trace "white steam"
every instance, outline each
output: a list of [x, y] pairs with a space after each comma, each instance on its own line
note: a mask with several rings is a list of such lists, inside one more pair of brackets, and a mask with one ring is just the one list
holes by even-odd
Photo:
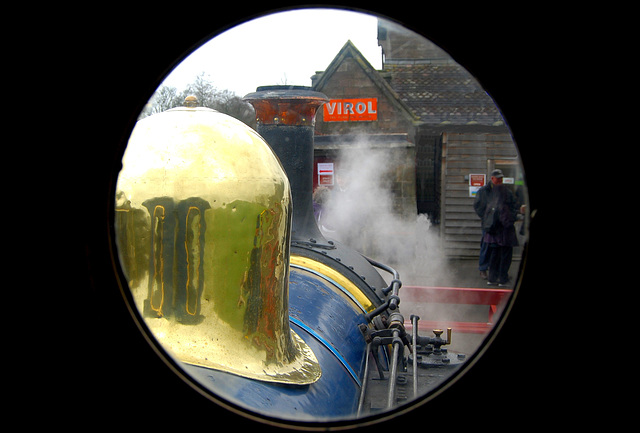
[[[319, 226], [326, 238], [337, 240], [370, 258], [390, 266], [399, 272], [403, 286], [441, 286], [454, 287], [460, 285], [459, 273], [464, 272], [455, 261], [449, 260], [445, 253], [438, 228], [433, 226], [426, 215], [417, 213], [417, 208], [403, 209], [398, 197], [398, 172], [406, 162], [397, 150], [387, 149], [357, 148], [341, 152], [336, 162], [336, 183], [331, 190], [317, 190], [313, 197], [323, 202]], [[488, 305], [463, 305], [430, 303], [414, 300], [400, 289], [401, 310], [405, 317], [415, 314], [426, 320], [444, 321], [472, 321], [487, 322]], [[458, 333], [454, 328], [454, 342], [449, 350], [467, 353], [475, 352], [485, 336], [481, 334], [470, 334]], [[379, 271], [388, 284], [393, 277], [384, 271]], [[472, 268], [477, 270], [477, 261], [473, 261]]]
[[[434, 229], [426, 215], [416, 213], [415, 204], [409, 209], [404, 209], [402, 200], [398, 198], [400, 187], [397, 181], [398, 171], [403, 169], [400, 153], [393, 149], [377, 149], [357, 147], [341, 152], [338, 158], [334, 185], [330, 192], [326, 190], [322, 206], [323, 210], [319, 220], [319, 226], [327, 238], [334, 239], [377, 261], [393, 267], [399, 272], [404, 285], [432, 285], [447, 272], [446, 258], [441, 245], [438, 230]], [[388, 280], [387, 276], [383, 271], [382, 276]]]

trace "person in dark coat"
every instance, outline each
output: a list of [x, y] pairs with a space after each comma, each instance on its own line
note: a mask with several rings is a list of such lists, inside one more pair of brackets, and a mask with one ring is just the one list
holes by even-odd
[[[479, 189], [476, 194], [473, 206], [476, 213], [481, 220], [481, 226], [485, 227], [484, 219], [486, 212], [487, 204], [492, 200], [493, 186], [498, 184], [502, 184], [503, 178], [503, 172], [499, 169], [494, 169], [490, 175], [490, 181]], [[480, 276], [484, 279], [488, 279], [489, 259], [489, 245], [484, 242], [485, 232], [483, 228], [481, 239], [479, 257], [479, 268]]]
[[[513, 247], [518, 245], [514, 223], [516, 219], [518, 210], [515, 198], [509, 189], [504, 184], [493, 185], [491, 199], [486, 207], [484, 219], [485, 232], [483, 238], [483, 242], [488, 245], [489, 264], [488, 285], [506, 286], [509, 282], [508, 272], [512, 261]], [[488, 221], [490, 218], [494, 222], [489, 229]]]

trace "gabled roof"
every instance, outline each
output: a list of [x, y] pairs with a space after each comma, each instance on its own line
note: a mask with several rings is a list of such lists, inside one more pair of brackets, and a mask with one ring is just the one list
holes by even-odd
[[423, 123], [433, 125], [473, 125], [500, 126], [504, 124], [503, 119], [494, 102], [470, 73], [461, 66], [454, 62], [440, 63], [386, 63], [383, 70], [391, 75], [390, 85], [403, 102], [413, 110]]
[[404, 116], [411, 121], [417, 121], [418, 118], [405, 102], [402, 101], [399, 96], [381, 75], [367, 60], [349, 39], [319, 78], [313, 85], [313, 89], [321, 92], [333, 75], [347, 58], [353, 58], [362, 69], [366, 75], [376, 86], [395, 108]]

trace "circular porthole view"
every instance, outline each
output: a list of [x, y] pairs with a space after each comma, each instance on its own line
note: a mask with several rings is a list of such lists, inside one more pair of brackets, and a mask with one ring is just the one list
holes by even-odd
[[[125, 299], [140, 327], [165, 356], [214, 401], [255, 418], [285, 426], [347, 426], [375, 422], [422, 406], [466, 372], [487, 346], [506, 317], [518, 289], [528, 238], [529, 211], [525, 174], [515, 142], [498, 107], [473, 76], [435, 43], [389, 19], [361, 12], [313, 8], [274, 13], [238, 25], [214, 37], [192, 53], [168, 75], [142, 111], [127, 144], [116, 180], [113, 221], [116, 257]], [[309, 38], [299, 36], [320, 23], [329, 29]], [[277, 50], [255, 50], [258, 38], [263, 46], [283, 47]]]

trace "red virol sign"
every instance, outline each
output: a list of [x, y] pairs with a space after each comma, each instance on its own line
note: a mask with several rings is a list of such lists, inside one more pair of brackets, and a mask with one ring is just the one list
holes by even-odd
[[344, 121], [372, 121], [377, 120], [377, 98], [359, 98], [355, 99], [333, 99], [323, 105], [323, 119], [325, 122]]

